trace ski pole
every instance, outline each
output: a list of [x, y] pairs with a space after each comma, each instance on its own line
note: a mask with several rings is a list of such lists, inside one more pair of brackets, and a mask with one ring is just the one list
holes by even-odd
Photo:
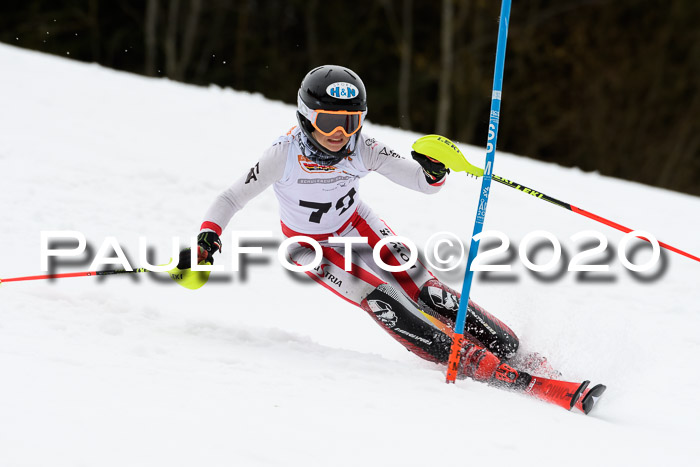
[[70, 273], [66, 273], [42, 275], [9, 278], [3, 279], [0, 278], [0, 284], [8, 282], [28, 281], [33, 280], [40, 280], [75, 277], [94, 276], [111, 275], [116, 274], [133, 273], [152, 272], [144, 268], [138, 268], [130, 271], [122, 269], [99, 271], [87, 271]]
[[[25, 281], [63, 278], [93, 276], [100, 276], [118, 274], [140, 273], [147, 272], [157, 272], [142, 268], [130, 270], [121, 269], [98, 271], [90, 271], [42, 275], [19, 277], [0, 279], [0, 285], [4, 283]], [[210, 271], [192, 271], [190, 268], [182, 269], [176, 267], [166, 272], [174, 282], [190, 290], [195, 290], [203, 286], [209, 280]], [[211, 263], [201, 263], [199, 264], [211, 265]]]
[[[454, 171], [460, 171], [476, 177], [484, 176], [484, 170], [471, 164], [455, 144], [446, 138], [438, 135], [427, 135], [414, 142], [413, 149], [438, 160]], [[631, 232], [635, 230], [598, 215], [530, 188], [517, 182], [492, 174], [491, 178], [495, 181], [504, 185], [548, 202], [626, 233]], [[663, 242], [658, 241], [659, 246], [696, 261], [700, 262], [700, 257], [696, 256]], [[650, 241], [643, 237], [638, 237], [644, 240]]]
[[498, 34], [489, 126], [485, 169], [483, 174], [481, 191], [474, 226], [460, 302], [455, 324], [453, 338], [447, 370], [446, 383], [454, 383], [457, 376], [462, 345], [464, 341], [464, 331], [473, 276], [471, 265], [477, 254], [479, 241], [475, 239], [482, 230], [485, 217], [494, 163], [500, 113], [501, 96], [508, 28], [511, 4], [511, 0], [502, 0]]
[[[632, 232], [634, 230], [612, 221], [603, 217], [580, 208], [565, 202], [559, 200], [515, 182], [498, 176], [494, 174], [492, 176], [494, 180], [504, 185], [543, 200], [604, 224], [626, 233]], [[663, 242], [658, 241], [659, 246], [694, 260], [700, 262], [700, 258]], [[640, 238], [649, 242], [649, 238], [639, 237]]]

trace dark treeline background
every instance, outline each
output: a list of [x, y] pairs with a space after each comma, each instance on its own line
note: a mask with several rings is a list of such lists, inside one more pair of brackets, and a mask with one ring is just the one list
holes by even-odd
[[[368, 89], [371, 121], [427, 133], [439, 133], [477, 145], [485, 145], [500, 5], [499, 0], [368, 0], [364, 1], [316, 0], [3, 0], [0, 4], [0, 41], [119, 69], [198, 84], [215, 84], [259, 93], [294, 104], [300, 80], [311, 67], [326, 63], [343, 64], [360, 73]], [[499, 149], [565, 165], [700, 195], [700, 0], [514, 0], [509, 34], [499, 139]]]

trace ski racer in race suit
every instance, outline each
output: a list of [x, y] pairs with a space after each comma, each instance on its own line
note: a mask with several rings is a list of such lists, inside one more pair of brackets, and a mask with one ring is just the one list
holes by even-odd
[[[395, 235], [389, 226], [374, 213], [360, 197], [359, 180], [371, 172], [377, 172], [397, 184], [428, 194], [439, 192], [449, 171], [443, 164], [413, 151], [413, 161], [402, 157], [386, 145], [361, 133], [367, 110], [366, 90], [359, 76], [349, 69], [328, 64], [310, 71], [303, 80], [298, 95], [298, 125], [265, 150], [258, 162], [229, 188], [218, 196], [206, 213], [198, 239], [198, 261], [213, 261], [212, 254], [221, 249], [220, 235], [231, 219], [250, 200], [272, 185], [279, 202], [282, 232], [287, 238], [301, 235], [311, 237], [322, 245], [323, 260], [317, 268], [306, 273], [318, 283], [345, 300], [363, 309], [396, 340], [412, 352], [427, 360], [444, 364], [448, 361], [452, 341], [451, 330], [458, 310], [460, 294], [439, 281], [419, 262], [404, 272], [389, 273], [375, 265], [371, 250], [381, 239]], [[529, 374], [515, 370], [503, 361], [514, 356], [520, 342], [509, 327], [469, 300], [464, 345], [460, 362], [460, 376], [520, 389], [529, 383]], [[399, 242], [392, 242], [382, 248], [380, 255], [386, 265], [405, 265], [410, 255], [406, 246]], [[313, 261], [315, 252], [311, 245], [301, 242], [287, 248], [290, 263], [305, 265]], [[345, 271], [345, 245], [327, 241], [332, 237], [366, 237], [369, 244], [352, 246], [352, 270]], [[189, 253], [178, 267], [188, 267]]]

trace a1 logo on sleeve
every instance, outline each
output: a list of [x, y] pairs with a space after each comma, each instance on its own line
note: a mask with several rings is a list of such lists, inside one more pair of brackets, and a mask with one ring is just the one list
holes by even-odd
[[345, 82], [337, 82], [331, 84], [327, 87], [326, 92], [329, 96], [340, 99], [351, 99], [357, 97], [359, 93], [358, 89], [353, 85], [349, 83]]
[[257, 175], [259, 174], [259, 161], [258, 163], [250, 169], [250, 171], [247, 176], [245, 183], [246, 184], [250, 183], [252, 181], [257, 181], [258, 179]]

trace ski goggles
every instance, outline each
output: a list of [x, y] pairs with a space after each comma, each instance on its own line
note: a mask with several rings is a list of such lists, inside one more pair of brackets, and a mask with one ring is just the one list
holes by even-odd
[[298, 102], [298, 108], [301, 114], [310, 121], [315, 130], [325, 136], [330, 136], [339, 130], [348, 138], [360, 130], [367, 113], [367, 111], [347, 111], [311, 110], [299, 97]]

